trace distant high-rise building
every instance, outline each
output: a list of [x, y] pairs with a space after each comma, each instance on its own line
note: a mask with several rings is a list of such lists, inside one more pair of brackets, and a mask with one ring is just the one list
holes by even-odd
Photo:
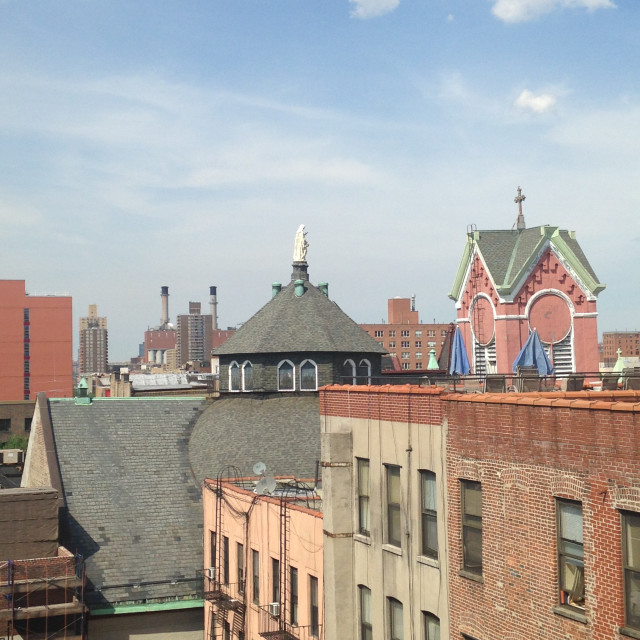
[[79, 374], [96, 373], [104, 373], [108, 371], [108, 342], [107, 317], [98, 317], [96, 304], [90, 304], [87, 317], [80, 318], [79, 325]]
[[213, 342], [212, 333], [213, 318], [211, 314], [201, 315], [201, 304], [197, 302], [189, 302], [189, 315], [178, 315], [177, 326], [177, 357], [179, 366], [183, 366], [188, 362], [193, 362], [201, 369], [210, 367], [211, 351]]
[[0, 285], [0, 400], [4, 401], [33, 399], [41, 390], [51, 397], [72, 397], [72, 300], [70, 296], [53, 295], [31, 296], [26, 293], [24, 280], [1, 280]]

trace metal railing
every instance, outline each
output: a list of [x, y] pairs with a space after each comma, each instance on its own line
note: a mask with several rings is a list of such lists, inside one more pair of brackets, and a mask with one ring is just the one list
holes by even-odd
[[245, 606], [245, 582], [231, 583], [218, 582], [208, 569], [202, 572], [203, 578], [203, 595], [204, 599], [211, 602], [221, 608], [229, 610], [242, 610]]
[[284, 619], [285, 612], [281, 610], [279, 603], [270, 603], [270, 604], [259, 606], [259, 621], [258, 632], [261, 637], [277, 640], [322, 640], [323, 636], [322, 624], [315, 625], [301, 626], [291, 624]]

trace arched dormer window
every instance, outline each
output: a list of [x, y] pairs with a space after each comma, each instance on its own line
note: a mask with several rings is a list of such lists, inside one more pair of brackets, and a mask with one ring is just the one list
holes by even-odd
[[250, 361], [245, 361], [242, 366], [242, 389], [244, 392], [253, 391], [253, 367]]
[[367, 359], [363, 359], [358, 363], [357, 378], [358, 384], [369, 385], [371, 384], [371, 362]]
[[317, 366], [315, 362], [311, 360], [304, 360], [300, 367], [300, 389], [303, 391], [314, 391], [318, 389]]
[[237, 362], [233, 361], [229, 366], [229, 391], [237, 392], [241, 390], [241, 375], [240, 368]]
[[343, 364], [342, 371], [342, 384], [356, 384], [356, 366], [355, 362], [351, 359], [347, 359]]
[[278, 363], [278, 391], [295, 391], [295, 369], [293, 363], [287, 359]]

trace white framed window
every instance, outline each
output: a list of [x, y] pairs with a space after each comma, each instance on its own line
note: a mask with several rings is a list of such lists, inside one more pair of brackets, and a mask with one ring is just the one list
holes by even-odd
[[410, 348], [410, 341], [406, 340], [407, 341], [401, 341], [401, 348]]
[[356, 384], [356, 366], [355, 362], [351, 359], [347, 359], [343, 364], [342, 371], [342, 382], [345, 384]]
[[396, 331], [394, 330], [389, 330], [389, 337], [395, 337], [396, 335]]
[[375, 337], [384, 337], [384, 331], [382, 330], [376, 330], [374, 331]]
[[395, 348], [396, 346], [396, 342], [394, 339], [393, 341], [389, 341], [389, 348]]
[[402, 369], [405, 370], [409, 370], [410, 368], [410, 363], [408, 362], [403, 362], [402, 365]]
[[253, 367], [251, 361], [245, 361], [242, 366], [242, 390], [246, 392], [253, 390]]
[[279, 363], [277, 368], [278, 376], [278, 391], [295, 391], [295, 368], [292, 362], [288, 360], [284, 360]]
[[410, 337], [410, 331], [408, 330], [401, 330], [401, 337]]
[[304, 360], [300, 367], [300, 389], [304, 391], [316, 391], [318, 387], [317, 372], [317, 366], [315, 362], [311, 360]]
[[237, 362], [233, 361], [229, 366], [229, 390], [233, 392], [237, 392], [241, 390], [241, 371], [239, 366]]
[[402, 359], [410, 359], [410, 352], [402, 352]]
[[422, 330], [416, 330], [415, 333], [415, 337], [417, 338], [421, 338], [422, 336]]

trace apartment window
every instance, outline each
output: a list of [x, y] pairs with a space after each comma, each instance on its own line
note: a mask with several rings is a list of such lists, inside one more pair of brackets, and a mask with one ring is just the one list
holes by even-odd
[[583, 537], [583, 520], [582, 507], [580, 503], [557, 499], [556, 503], [557, 511], [557, 540], [560, 589], [560, 604], [570, 606], [584, 608], [585, 593], [584, 588], [584, 560]]
[[0, 421], [0, 431], [9, 431], [11, 427], [11, 419], [9, 418], [1, 418]]
[[225, 585], [229, 585], [229, 540], [227, 536], [223, 536], [223, 581]]
[[23, 311], [23, 320], [26, 324], [27, 323], [30, 321], [30, 309], [28, 308], [24, 308]]
[[209, 578], [215, 579], [216, 557], [216, 531], [210, 531], [210, 567], [211, 569]]
[[386, 468], [387, 509], [387, 542], [397, 547], [401, 547], [401, 497], [400, 472], [400, 466], [388, 465]]
[[368, 459], [357, 459], [357, 471], [358, 475], [357, 479], [358, 497], [358, 530], [360, 534], [366, 535], [370, 535], [370, 507], [369, 503], [370, 497], [370, 487], [369, 480], [370, 464]]
[[254, 604], [259, 604], [260, 598], [260, 591], [259, 568], [259, 552], [255, 550], [252, 550], [252, 596]]
[[280, 564], [278, 559], [272, 558], [271, 564], [272, 566], [272, 602], [280, 602]]
[[408, 330], [401, 330], [401, 337], [410, 337], [410, 331]]
[[244, 549], [243, 544], [237, 542], [236, 546], [237, 566], [237, 577], [238, 591], [242, 594], [244, 591], [244, 582], [245, 578], [244, 571]]
[[295, 389], [294, 368], [293, 363], [287, 360], [288, 361], [282, 361], [278, 366], [278, 391], [292, 391]]
[[401, 341], [401, 348], [410, 348], [410, 341], [406, 340], [408, 341]]
[[388, 598], [389, 633], [390, 640], [403, 640], [403, 607], [401, 602], [393, 598]]
[[396, 346], [396, 342], [394, 339], [393, 341], [389, 341], [389, 348], [395, 348]]
[[408, 370], [412, 367], [410, 367], [410, 363], [406, 362], [403, 362], [402, 365], [402, 369], [404, 370]]
[[229, 387], [230, 391], [240, 391], [241, 387], [241, 372], [238, 363], [234, 361], [230, 364], [229, 369]]
[[415, 347], [417, 348], [421, 348], [422, 346], [422, 341], [415, 341]]
[[246, 392], [253, 390], [253, 367], [251, 361], [246, 361], [242, 367], [242, 390]]
[[434, 341], [428, 341], [427, 344], [428, 347], [434, 347], [436, 346], [436, 342]]
[[223, 626], [223, 636], [224, 640], [231, 640], [231, 630], [230, 623], [226, 621], [224, 621]]
[[421, 493], [421, 551], [422, 555], [434, 558], [438, 558], [437, 516], [436, 483], [436, 474], [430, 471], [420, 471]]
[[317, 380], [317, 368], [316, 363], [310, 360], [305, 360], [300, 367], [300, 390], [313, 391], [317, 390], [318, 385]]
[[427, 332], [427, 336], [430, 337], [435, 337], [436, 335], [436, 331], [434, 330], [428, 330]]
[[318, 578], [309, 575], [309, 590], [310, 618], [311, 634], [314, 638], [319, 636], [319, 593]]
[[623, 559], [625, 590], [625, 625], [636, 630], [640, 630], [640, 514], [634, 513], [622, 513], [623, 544]]
[[24, 421], [24, 430], [28, 432], [29, 431], [31, 430], [32, 422], [32, 418], [25, 418]]
[[382, 330], [375, 330], [374, 333], [375, 337], [384, 337], [384, 331]]
[[26, 358], [30, 357], [30, 343], [25, 341], [23, 350], [24, 354], [25, 359]]
[[440, 640], [440, 622], [438, 617], [432, 614], [427, 612], [423, 612], [423, 624], [424, 630], [423, 632], [424, 640]]
[[415, 333], [415, 337], [417, 338], [421, 338], [422, 336], [422, 330], [416, 330]]
[[417, 362], [415, 366], [416, 371], [417, 370], [421, 370], [423, 367], [422, 363], [421, 362]]
[[463, 562], [463, 569], [473, 574], [482, 575], [482, 492], [481, 483], [462, 479], [461, 484]]
[[445, 338], [447, 335], [447, 330], [441, 330], [441, 337]]
[[416, 359], [421, 360], [422, 358], [422, 352], [416, 352], [415, 357], [416, 355]]
[[389, 337], [395, 337], [396, 335], [396, 331], [394, 330], [389, 330]]
[[371, 596], [371, 590], [363, 585], [359, 585], [358, 589], [359, 595], [360, 634], [360, 640], [372, 640], [373, 636], [372, 631], [372, 619]]
[[402, 352], [402, 359], [409, 359], [410, 357], [410, 352]]
[[298, 570], [294, 567], [290, 567], [290, 624], [294, 626], [298, 626]]

